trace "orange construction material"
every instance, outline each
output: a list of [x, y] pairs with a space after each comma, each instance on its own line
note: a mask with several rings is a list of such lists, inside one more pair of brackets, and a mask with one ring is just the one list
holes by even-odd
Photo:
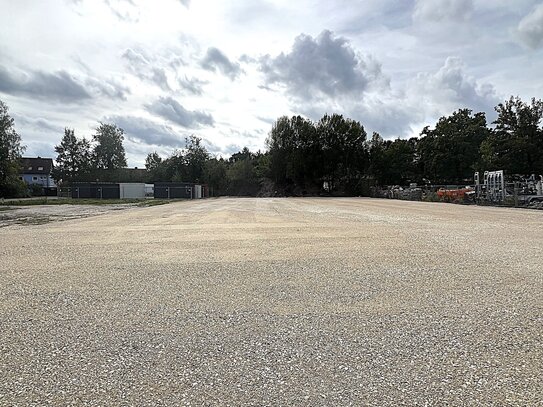
[[437, 192], [438, 197], [441, 199], [448, 199], [452, 200], [459, 199], [463, 199], [465, 198], [465, 194], [472, 191], [474, 189], [470, 188], [450, 189], [440, 188]]

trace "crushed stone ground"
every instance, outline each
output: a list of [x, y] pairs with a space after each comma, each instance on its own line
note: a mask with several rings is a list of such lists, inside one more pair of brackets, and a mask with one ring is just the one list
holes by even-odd
[[543, 216], [537, 211], [356, 198], [340, 199], [276, 199], [210, 199], [104, 213], [100, 215], [38, 225], [10, 225], [0, 230], [0, 405], [237, 406], [291, 405], [324, 406], [543, 406]]
[[127, 209], [135, 207], [134, 204], [91, 205], [75, 205], [66, 204], [62, 205], [41, 205], [19, 206], [0, 206], [0, 228], [12, 225], [29, 225], [42, 224], [54, 221], [61, 221], [81, 218], [103, 214], [112, 211]]

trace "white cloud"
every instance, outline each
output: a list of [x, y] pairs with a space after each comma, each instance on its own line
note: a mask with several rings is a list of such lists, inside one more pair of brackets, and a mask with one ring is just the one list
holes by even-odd
[[533, 49], [540, 48], [543, 44], [543, 4], [539, 4], [538, 6], [534, 7], [532, 11], [523, 18], [519, 23], [517, 29], [519, 37], [522, 43]]
[[499, 101], [494, 86], [489, 83], [481, 83], [467, 73], [465, 63], [459, 57], [448, 57], [442, 67], [435, 73], [421, 73], [411, 81], [408, 91], [412, 99], [419, 100], [419, 109], [423, 109], [432, 116], [448, 114], [459, 108], [468, 108], [476, 111], [491, 112]]
[[65, 70], [61, 70], [54, 72], [47, 72], [29, 69], [23, 70], [20, 69], [12, 70], [0, 65], [0, 92], [17, 96], [41, 99], [52, 102], [73, 103], [79, 102], [80, 103], [101, 96], [113, 99], [118, 99], [125, 100], [129, 89], [125, 86], [120, 84], [115, 81], [110, 81], [89, 76], [85, 77], [78, 77]]
[[213, 126], [214, 122], [212, 116], [208, 113], [200, 111], [189, 111], [178, 102], [170, 97], [161, 97], [152, 103], [145, 105], [146, 109], [150, 112], [185, 128], [198, 128], [204, 125], [207, 126]]
[[416, 0], [413, 13], [413, 19], [416, 21], [436, 22], [452, 20], [453, 21], [459, 21], [466, 20], [471, 17], [474, 7], [473, 0]]
[[354, 49], [346, 38], [334, 36], [332, 32], [325, 30], [316, 38], [303, 34], [297, 37], [289, 53], [282, 53], [275, 57], [267, 55], [260, 59], [260, 70], [263, 72], [267, 86], [278, 84], [283, 85], [289, 95], [304, 100], [319, 97], [339, 97], [356, 94], [358, 97], [375, 83], [387, 86], [387, 80], [382, 73], [380, 64], [374, 59], [370, 57], [363, 57]]
[[218, 71], [230, 78], [232, 80], [234, 80], [243, 72], [241, 68], [239, 63], [231, 61], [223, 52], [218, 49], [214, 47], [209, 47], [205, 55], [200, 64], [203, 69], [214, 72]]
[[[518, 94], [524, 99], [541, 95], [540, 74], [543, 69], [540, 1], [428, 0], [330, 1], [318, 0], [239, 0], [233, 3], [216, 0], [162, 0], [160, 6], [145, 0], [51, 0], [44, 2], [21, 0], [4, 2], [0, 19], [0, 97], [10, 108], [29, 154], [49, 148], [51, 157], [66, 125], [78, 133], [88, 136], [100, 118], [116, 118], [131, 131], [126, 141], [129, 164], [142, 166], [146, 151], [169, 148], [183, 140], [188, 127], [218, 152], [225, 153], [239, 147], [262, 148], [272, 123], [278, 116], [302, 113], [318, 119], [324, 113], [340, 113], [361, 121], [369, 132], [375, 130], [388, 137], [417, 134], [422, 127], [463, 106], [486, 112], [505, 97]], [[33, 28], [21, 34], [21, 26]]]
[[109, 122], [114, 123], [125, 131], [126, 138], [132, 142], [155, 146], [168, 147], [173, 149], [182, 147], [185, 135], [178, 132], [171, 127], [140, 116], [132, 116], [114, 115], [109, 117], [104, 118], [103, 122]]

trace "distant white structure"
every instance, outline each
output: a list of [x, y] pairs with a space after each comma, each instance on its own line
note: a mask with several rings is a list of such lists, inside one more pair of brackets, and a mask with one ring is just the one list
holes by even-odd
[[142, 183], [119, 183], [119, 189], [120, 199], [142, 199], [146, 197], [146, 184]]
[[154, 197], [154, 184], [145, 184], [145, 196], [148, 197]]
[[196, 199], [201, 199], [202, 197], [202, 185], [197, 184], [195, 185], [194, 186], [194, 194], [193, 198]]
[[474, 178], [475, 182], [476, 194], [477, 199], [486, 201], [500, 203], [504, 201], [506, 196], [505, 179], [503, 170], [498, 171], [485, 171], [483, 177], [482, 184], [478, 172], [476, 172]]

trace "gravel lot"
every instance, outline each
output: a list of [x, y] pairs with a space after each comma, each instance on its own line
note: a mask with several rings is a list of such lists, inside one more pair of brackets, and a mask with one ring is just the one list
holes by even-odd
[[84, 405], [157, 406], [199, 405], [416, 406], [543, 406], [543, 215], [537, 211], [367, 199], [314, 199], [213, 199], [110, 212], [92, 217], [38, 225], [11, 225], [0, 229], [0, 406]]
[[16, 224], [23, 225], [29, 225], [42, 224], [54, 221], [59, 221], [82, 218], [106, 213], [115, 210], [128, 209], [135, 206], [134, 204], [92, 205], [72, 205], [66, 204], [64, 205], [41, 205], [19, 206], [0, 206], [0, 228]]

